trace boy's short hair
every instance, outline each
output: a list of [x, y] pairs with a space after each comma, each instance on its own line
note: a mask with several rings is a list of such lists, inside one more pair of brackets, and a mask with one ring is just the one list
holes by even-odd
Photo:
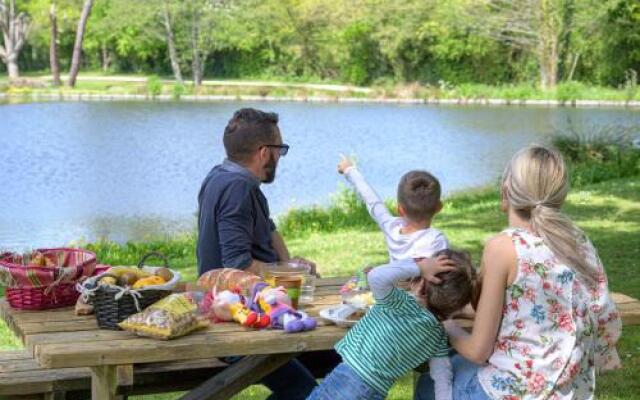
[[403, 175], [398, 186], [398, 192], [397, 196], [399, 205], [403, 208], [407, 217], [412, 220], [417, 221], [421, 221], [432, 217], [437, 211], [440, 204], [441, 188], [440, 183], [437, 178], [428, 172], [421, 170], [414, 170]]
[[444, 254], [455, 263], [455, 269], [450, 271], [441, 273], [436, 276], [443, 281], [439, 284], [426, 284], [424, 290], [424, 296], [429, 310], [440, 320], [445, 320], [471, 302], [474, 306], [477, 301], [478, 294], [477, 275], [468, 253], [454, 250], [446, 249], [438, 252], [433, 255], [434, 258]]
[[236, 111], [226, 126], [223, 137], [223, 142], [227, 156], [230, 160], [238, 162], [244, 161], [260, 147], [265, 145], [274, 144], [279, 134], [278, 123], [278, 116], [276, 113], [266, 112], [251, 108], [243, 108]]

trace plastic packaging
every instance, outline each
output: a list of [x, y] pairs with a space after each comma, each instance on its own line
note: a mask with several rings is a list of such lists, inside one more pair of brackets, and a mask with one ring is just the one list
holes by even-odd
[[139, 313], [132, 315], [118, 325], [123, 329], [132, 332], [140, 336], [146, 336], [166, 340], [171, 339], [185, 335], [195, 330], [208, 326], [208, 322], [206, 318], [200, 314], [198, 305], [202, 294], [197, 292], [188, 292], [182, 293], [172, 294], [153, 304], [143, 311]]

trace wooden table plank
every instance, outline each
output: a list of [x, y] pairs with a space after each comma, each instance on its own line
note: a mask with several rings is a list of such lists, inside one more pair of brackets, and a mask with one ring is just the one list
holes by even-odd
[[[123, 331], [102, 330], [89, 324], [93, 328], [74, 331], [64, 330], [60, 331], [60, 326], [53, 324], [44, 324], [41, 326], [36, 326], [30, 323], [28, 328], [32, 331], [24, 338], [25, 346], [32, 348], [37, 345], [43, 344], [64, 343], [75, 343], [93, 341], [104, 341], [133, 339], [138, 337], [130, 333]], [[206, 330], [212, 332], [226, 332], [231, 333], [248, 332], [256, 331], [253, 329], [247, 328], [233, 322], [221, 323], [213, 324]], [[339, 296], [321, 296], [316, 301], [322, 304], [311, 306], [305, 306], [304, 311], [310, 315], [317, 317], [319, 310], [327, 305], [336, 304], [340, 302]], [[318, 326], [322, 326], [329, 325], [329, 323], [319, 318], [318, 319]], [[34, 333], [40, 330], [44, 332]], [[89, 319], [93, 319], [92, 315]]]
[[312, 331], [293, 334], [288, 334], [278, 330], [246, 332], [233, 334], [212, 332], [196, 332], [188, 336], [165, 342], [143, 338], [105, 342], [84, 342], [71, 344], [44, 344], [35, 346], [35, 355], [43, 368], [61, 368], [75, 366], [113, 365], [207, 358], [241, 355], [271, 354], [331, 349], [336, 342], [347, 332], [342, 328], [331, 326], [325, 326]]

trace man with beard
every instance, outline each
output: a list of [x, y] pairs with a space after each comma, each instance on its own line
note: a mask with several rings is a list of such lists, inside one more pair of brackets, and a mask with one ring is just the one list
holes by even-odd
[[[284, 144], [277, 124], [279, 115], [248, 108], [244, 108], [235, 112], [225, 129], [223, 141], [227, 157], [222, 164], [214, 167], [205, 178], [198, 196], [199, 208], [198, 227], [199, 233], [197, 246], [198, 268], [199, 275], [216, 268], [228, 267], [241, 269], [258, 275], [262, 264], [290, 260], [289, 252], [270, 215], [268, 203], [260, 188], [261, 183], [272, 183], [275, 178], [276, 170], [279, 159], [287, 154], [289, 146]], [[315, 274], [315, 265], [310, 263], [313, 268]]]
[[[290, 260], [288, 249], [270, 216], [267, 200], [260, 189], [260, 184], [274, 182], [278, 160], [287, 154], [289, 146], [283, 143], [278, 126], [278, 116], [274, 113], [268, 113], [245, 107], [235, 112], [225, 129], [223, 141], [227, 157], [222, 164], [214, 167], [205, 178], [198, 196], [199, 204], [197, 254], [199, 275], [216, 268], [228, 267], [240, 269], [257, 274], [264, 263]], [[299, 359], [294, 359], [268, 376], [262, 381], [273, 393], [268, 399], [294, 400], [307, 398], [316, 384], [314, 376], [304, 365], [312, 366], [315, 376], [323, 376], [340, 361], [334, 351], [308, 353]], [[309, 263], [315, 272], [315, 264], [299, 258], [297, 260]], [[233, 362], [238, 358], [226, 360]]]

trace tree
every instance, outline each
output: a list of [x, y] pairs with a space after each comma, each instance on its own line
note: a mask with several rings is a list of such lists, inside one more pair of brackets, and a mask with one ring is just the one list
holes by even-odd
[[30, 27], [30, 18], [23, 12], [17, 12], [16, 4], [15, 0], [5, 0], [0, 0], [0, 29], [3, 35], [4, 45], [0, 45], [0, 58], [7, 66], [9, 78], [12, 80], [19, 78], [18, 58], [21, 51], [26, 42]]
[[176, 47], [170, 9], [169, 5], [169, 1], [164, 0], [166, 1], [162, 1], [162, 8], [161, 14], [164, 28], [166, 33], [166, 37], [172, 71], [177, 82], [181, 84], [183, 83], [182, 73], [181, 72], [178, 55]]
[[75, 85], [80, 66], [81, 57], [83, 40], [85, 33], [87, 23], [93, 4], [93, 0], [85, 0], [80, 18], [78, 24], [72, 57], [68, 85], [73, 88]]
[[483, 0], [485, 8], [470, 3], [469, 9], [472, 25], [478, 33], [534, 55], [538, 63], [541, 88], [552, 88], [556, 86], [558, 75], [559, 45], [560, 37], [563, 33], [562, 4], [563, 0]]
[[50, 65], [52, 76], [53, 83], [56, 87], [61, 85], [60, 74], [60, 68], [58, 58], [57, 36], [58, 36], [57, 20], [56, 11], [55, 1], [52, 0], [49, 14], [50, 18], [51, 31], [50, 46]]
[[[492, 38], [512, 47], [525, 51], [535, 56], [538, 64], [540, 86], [544, 88], [554, 88], [560, 77], [571, 78], [579, 58], [579, 52], [572, 52], [573, 35], [578, 32], [584, 37], [592, 35], [605, 16], [609, 5], [609, 1], [593, 0], [583, 0], [578, 3], [573, 0], [483, 0], [484, 8], [471, 4], [468, 8], [475, 31], [482, 35]], [[564, 74], [559, 76], [560, 68]]]

